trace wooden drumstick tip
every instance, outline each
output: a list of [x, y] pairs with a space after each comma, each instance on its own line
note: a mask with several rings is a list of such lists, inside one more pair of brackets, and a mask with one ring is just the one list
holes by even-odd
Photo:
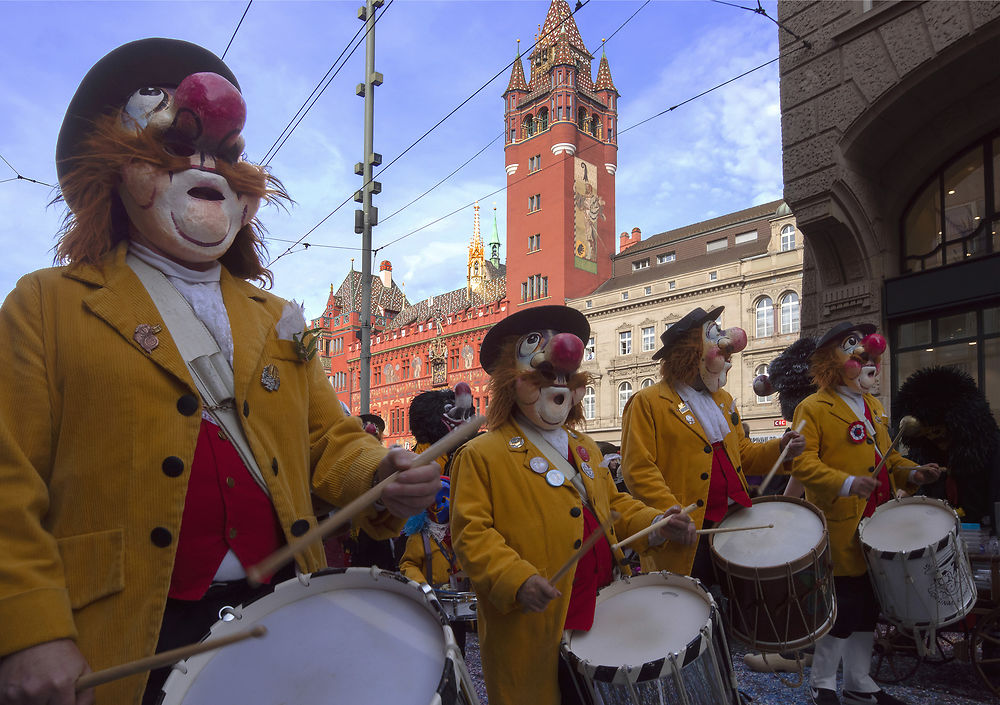
[[922, 424], [916, 417], [909, 415], [900, 418], [899, 429], [899, 433], [904, 436], [909, 437], [919, 432]]
[[253, 638], [262, 638], [266, 636], [268, 632], [267, 628], [262, 625], [258, 625], [253, 627], [249, 631], [249, 635]]

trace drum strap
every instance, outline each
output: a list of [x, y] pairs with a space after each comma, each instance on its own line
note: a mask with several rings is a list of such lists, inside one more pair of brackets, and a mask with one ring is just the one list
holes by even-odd
[[236, 411], [233, 372], [231, 366], [214, 338], [186, 300], [162, 272], [129, 253], [125, 260], [140, 280], [156, 306], [180, 353], [204, 402], [204, 407], [218, 426], [225, 431], [254, 480], [270, 498], [270, 493], [238, 418]]
[[517, 418], [518, 426], [523, 434], [545, 457], [555, 467], [568, 479], [579, 494], [585, 504], [589, 506], [589, 499], [583, 482], [574, 466], [564, 457], [535, 429], [533, 425], [519, 414]]

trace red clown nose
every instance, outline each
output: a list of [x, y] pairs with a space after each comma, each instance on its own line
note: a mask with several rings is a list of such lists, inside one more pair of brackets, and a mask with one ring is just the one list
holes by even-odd
[[189, 75], [177, 87], [174, 98], [177, 109], [174, 127], [193, 143], [197, 149], [213, 154], [224, 151], [236, 142], [245, 123], [246, 107], [243, 97], [233, 84], [218, 74], [204, 72]]
[[862, 341], [862, 344], [866, 352], [872, 356], [878, 356], [884, 353], [887, 347], [886, 339], [881, 335], [876, 333], [868, 334]]
[[559, 333], [552, 338], [546, 347], [546, 358], [556, 370], [566, 373], [572, 373], [579, 367], [583, 357], [583, 344], [579, 337], [570, 333]]

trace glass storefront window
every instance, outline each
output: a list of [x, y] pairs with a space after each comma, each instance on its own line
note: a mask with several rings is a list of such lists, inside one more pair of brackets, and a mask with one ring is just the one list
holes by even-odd
[[898, 339], [898, 345], [903, 348], [906, 348], [919, 345], [928, 345], [932, 340], [930, 320], [923, 320], [910, 323], [903, 324], [899, 326]]
[[983, 315], [983, 330], [984, 334], [1000, 333], [1000, 307], [984, 308]]
[[1000, 338], [994, 338], [985, 341], [983, 348], [985, 378], [982, 388], [995, 418], [1000, 419]]
[[938, 249], [932, 258], [923, 262], [910, 260], [908, 258], [924, 258], [930, 256], [941, 243], [941, 222], [939, 204], [939, 181], [936, 179], [922, 191], [908, 211], [904, 220], [904, 258], [907, 258], [907, 269], [919, 271], [926, 268], [941, 266], [941, 253]]
[[971, 311], [964, 313], [938, 318], [938, 341], [946, 341], [972, 337], [977, 334], [976, 315], [975, 311]]
[[944, 237], [948, 244], [946, 262], [951, 263], [960, 261], [965, 257], [982, 252], [984, 246], [974, 240], [963, 242], [984, 225], [982, 219], [985, 214], [985, 193], [984, 164], [981, 145], [977, 145], [959, 158], [944, 170], [943, 179], [945, 211], [944, 226]]
[[958, 344], [940, 345], [930, 348], [900, 353], [896, 356], [897, 373], [900, 384], [904, 381], [914, 372], [922, 368], [936, 366], [953, 366], [969, 374], [973, 379], [978, 381], [978, 362], [976, 345], [967, 343], [956, 343]]

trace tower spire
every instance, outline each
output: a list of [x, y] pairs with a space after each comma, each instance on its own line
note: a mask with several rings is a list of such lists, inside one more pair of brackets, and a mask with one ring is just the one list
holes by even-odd
[[494, 204], [494, 215], [492, 233], [489, 244], [491, 252], [490, 259], [491, 262], [498, 270], [500, 266], [500, 249], [501, 245], [499, 237], [497, 221], [497, 210], [495, 202]]

